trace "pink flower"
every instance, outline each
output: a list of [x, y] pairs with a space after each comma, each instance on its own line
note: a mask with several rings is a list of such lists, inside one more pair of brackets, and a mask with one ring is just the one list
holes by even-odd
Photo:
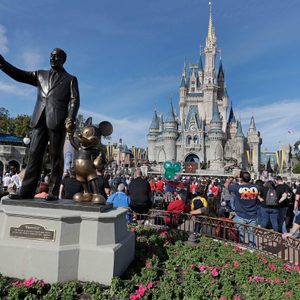
[[268, 266], [269, 269], [273, 271], [277, 270], [276, 269], [276, 266], [273, 264], [272, 264]]
[[168, 232], [167, 234], [167, 231], [164, 231], [159, 234], [159, 235], [164, 237], [167, 236]]
[[219, 276], [219, 271], [218, 273], [217, 269], [213, 268], [211, 272], [212, 276], [215, 277]]
[[267, 264], [268, 262], [266, 258], [263, 258], [262, 261], [264, 264]]
[[233, 265], [235, 266], [233, 267], [239, 267], [240, 265], [240, 263], [236, 261], [235, 261]]
[[191, 264], [190, 267], [193, 268], [195, 267], [195, 264]]
[[148, 282], [147, 288], [149, 289], [153, 288], [153, 283], [151, 281], [149, 284]]
[[220, 300], [227, 300], [227, 298], [223, 297], [221, 297]]
[[242, 300], [238, 297], [235, 297], [234, 300]]
[[227, 263], [222, 267], [225, 268], [229, 268], [231, 266]]
[[248, 281], [251, 282], [253, 281], [253, 277], [251, 276], [250, 275]]
[[285, 295], [289, 297], [292, 297], [293, 295], [292, 291], [288, 291], [284, 292], [284, 296]]
[[205, 265], [201, 265], [199, 268], [200, 271], [203, 272], [206, 270], [206, 266]]
[[253, 279], [257, 282], [263, 282], [264, 281], [264, 277], [258, 276], [254, 276]]
[[137, 300], [141, 298], [139, 295], [133, 294], [134, 295], [130, 295], [130, 300]]
[[165, 241], [164, 245], [168, 245], [171, 244], [167, 241]]
[[138, 290], [136, 291], [139, 296], [143, 297], [144, 296], [146, 291], [146, 287], [144, 285], [140, 285]]
[[27, 286], [28, 287], [29, 287], [35, 283], [35, 280], [31, 278], [23, 282], [23, 285]]
[[135, 232], [135, 228], [133, 226], [130, 230], [131, 232]]
[[280, 283], [282, 281], [278, 278], [275, 278], [274, 282], [276, 283]]
[[144, 266], [147, 268], [151, 268], [151, 265], [152, 264], [148, 263]]
[[285, 263], [284, 266], [286, 269], [290, 269], [291, 267], [289, 264]]
[[294, 266], [294, 270], [296, 271], [300, 271], [300, 267], [298, 266]]

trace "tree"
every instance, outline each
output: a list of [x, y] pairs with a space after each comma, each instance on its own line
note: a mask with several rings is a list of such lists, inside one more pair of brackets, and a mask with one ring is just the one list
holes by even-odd
[[9, 114], [8, 110], [3, 107], [0, 107], [0, 133], [8, 133], [9, 125], [10, 117], [9, 119]]
[[17, 117], [13, 118], [11, 118], [11, 126], [13, 131], [12, 134], [19, 137], [25, 137], [30, 131], [31, 130], [29, 125], [30, 123], [30, 116], [26, 115], [17, 115]]

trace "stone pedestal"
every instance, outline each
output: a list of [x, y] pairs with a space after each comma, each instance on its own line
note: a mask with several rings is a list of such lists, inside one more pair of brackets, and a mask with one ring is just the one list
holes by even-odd
[[6, 276], [21, 278], [38, 278], [50, 283], [70, 281], [68, 280], [94, 281], [109, 285], [113, 276], [121, 275], [134, 258], [134, 234], [128, 231], [125, 217], [126, 209], [118, 209], [87, 203], [79, 204], [69, 200], [62, 200], [51, 202], [31, 199], [27, 200], [18, 200], [2, 199], [0, 206], [0, 273]]

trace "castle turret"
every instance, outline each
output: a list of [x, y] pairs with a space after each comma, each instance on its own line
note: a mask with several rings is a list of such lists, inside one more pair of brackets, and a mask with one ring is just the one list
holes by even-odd
[[172, 103], [172, 99], [170, 102], [170, 108], [166, 119], [164, 123], [163, 137], [164, 143], [164, 148], [166, 155], [166, 160], [172, 160], [172, 159], [176, 160], [176, 143], [178, 136], [178, 124], [176, 120], [174, 111]]
[[242, 126], [241, 121], [237, 121], [237, 125], [236, 138], [235, 136], [237, 149], [236, 153], [236, 157], [238, 161], [238, 165], [242, 168], [245, 168], [246, 163], [245, 154], [245, 137], [242, 130]]
[[257, 131], [254, 119], [254, 116], [252, 116], [250, 122], [249, 130], [248, 131], [247, 136], [248, 150], [247, 148], [248, 158], [248, 166], [251, 171], [258, 172], [259, 172], [260, 160], [260, 153], [262, 140], [261, 140], [259, 131]]
[[180, 115], [180, 120], [181, 124], [184, 124], [185, 120], [184, 108], [186, 104], [187, 88], [187, 78], [186, 67], [186, 63], [184, 63], [181, 82], [180, 87], [179, 103]]
[[148, 157], [149, 161], [155, 161], [156, 159], [156, 147], [157, 137], [159, 133], [159, 118], [158, 118], [156, 110], [155, 109], [152, 120], [147, 137], [148, 145]]
[[218, 106], [216, 102], [213, 102], [213, 115], [210, 124], [210, 128], [208, 133], [208, 137], [210, 141], [210, 157], [207, 158], [210, 160], [210, 170], [219, 170], [223, 168], [224, 164], [224, 158], [223, 143], [224, 137], [225, 139], [224, 133], [222, 130], [222, 121], [220, 117]]

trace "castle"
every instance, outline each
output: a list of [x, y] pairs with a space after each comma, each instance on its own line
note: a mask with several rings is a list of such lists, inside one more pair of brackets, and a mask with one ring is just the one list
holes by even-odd
[[[218, 63], [218, 73], [216, 74], [217, 65], [216, 60], [217, 50], [217, 40], [213, 25], [211, 4], [210, 7], [208, 31], [204, 49], [200, 49], [200, 56], [197, 64], [190, 64], [188, 71], [185, 62], [182, 74], [179, 96], [179, 117], [175, 114], [172, 102], [167, 116], [164, 121], [163, 115], [154, 111], [152, 121], [147, 135], [148, 147], [148, 161], [160, 163], [171, 159], [182, 163], [189, 162], [197, 163], [199, 169], [204, 167], [211, 171], [223, 172], [229, 162], [234, 162], [235, 166], [258, 172], [260, 164], [260, 151], [262, 140], [255, 124], [254, 117], [252, 116], [246, 137], [243, 132], [241, 122], [235, 117], [232, 104], [228, 115], [228, 102], [229, 102], [221, 56]], [[202, 63], [203, 55], [205, 60], [204, 67]]]

